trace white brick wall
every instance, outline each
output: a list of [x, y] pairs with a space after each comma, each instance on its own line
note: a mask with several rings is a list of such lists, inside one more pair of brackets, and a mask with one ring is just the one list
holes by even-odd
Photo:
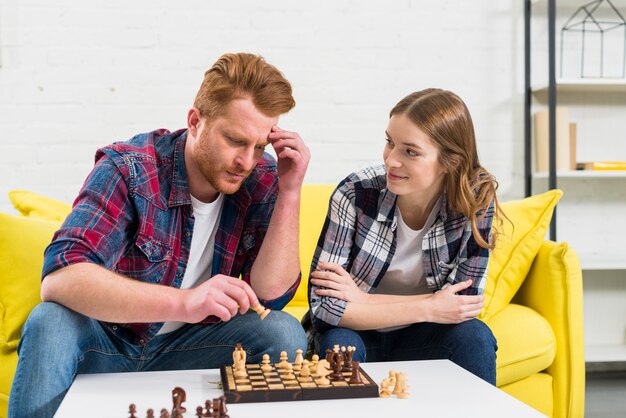
[[10, 189], [26, 189], [71, 202], [90, 169], [96, 148], [116, 140], [127, 139], [139, 132], [164, 127], [173, 130], [184, 126], [186, 112], [193, 100], [205, 70], [224, 52], [248, 51], [258, 53], [282, 70], [293, 85], [298, 106], [280, 122], [283, 128], [298, 131], [311, 147], [313, 157], [307, 176], [308, 183], [337, 182], [350, 171], [380, 161], [388, 111], [400, 98], [412, 91], [433, 86], [447, 88], [463, 96], [473, 114], [482, 162], [498, 177], [504, 198], [522, 196], [522, 99], [523, 68], [522, 45], [522, 9], [520, 1], [458, 0], [423, 1], [325, 0], [316, 2], [235, 0], [227, 1], [198, 0], [192, 1], [138, 0], [132, 1], [0, 0], [0, 211], [13, 212], [6, 194]]

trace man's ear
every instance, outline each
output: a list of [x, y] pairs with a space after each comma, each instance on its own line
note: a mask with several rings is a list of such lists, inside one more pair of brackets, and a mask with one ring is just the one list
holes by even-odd
[[187, 118], [188, 130], [194, 137], [197, 136], [199, 125], [201, 121], [201, 116], [200, 112], [197, 108], [193, 107], [189, 109]]

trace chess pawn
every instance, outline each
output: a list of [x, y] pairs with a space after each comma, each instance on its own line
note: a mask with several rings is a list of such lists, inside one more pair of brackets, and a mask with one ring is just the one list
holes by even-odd
[[384, 378], [381, 383], [380, 386], [381, 392], [380, 390], [379, 397], [386, 398], [391, 396], [391, 391], [389, 388], [390, 382], [388, 378]]
[[272, 371], [272, 367], [270, 364], [270, 359], [269, 354], [263, 354], [262, 359], [262, 364], [260, 368], [265, 373], [270, 372]]
[[196, 417], [199, 418], [203, 418], [203, 408], [200, 406], [199, 405], [196, 409]]
[[170, 418], [170, 415], [168, 411], [164, 408], [160, 410], [160, 418]]
[[312, 374], [311, 373], [309, 365], [309, 361], [305, 359], [306, 360], [303, 360], [301, 369], [300, 374], [301, 377], [308, 377]]
[[282, 367], [282, 371], [283, 370], [287, 373], [285, 373], [282, 375], [283, 379], [290, 380], [296, 379], [295, 375], [293, 373], [293, 366], [292, 364], [287, 362], [285, 366]]
[[293, 369], [296, 371], [300, 371], [302, 366], [303, 358], [303, 350], [301, 349], [297, 349], [296, 352], [296, 356]]
[[136, 409], [136, 405], [133, 403], [132, 402], [129, 406], [129, 418], [137, 418], [135, 414], [137, 412]]
[[310, 363], [310, 368], [313, 368], [311, 369], [316, 370], [318, 361], [319, 361], [319, 356], [318, 354], [314, 354]]
[[147, 412], [146, 418], [154, 418], [154, 413], [153, 409], [148, 409]]
[[284, 368], [291, 366], [288, 362], [287, 352], [285, 351], [281, 351], [280, 356], [280, 361], [277, 366], [277, 368], [281, 369]]

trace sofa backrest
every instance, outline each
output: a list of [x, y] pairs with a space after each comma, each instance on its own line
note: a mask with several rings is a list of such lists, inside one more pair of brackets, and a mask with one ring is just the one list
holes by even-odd
[[309, 272], [316, 245], [326, 217], [328, 207], [329, 199], [336, 185], [304, 185], [302, 189], [300, 215], [300, 236], [299, 240], [300, 264], [302, 275], [302, 280], [298, 289], [290, 305], [301, 306], [308, 306], [308, 297], [307, 293]]

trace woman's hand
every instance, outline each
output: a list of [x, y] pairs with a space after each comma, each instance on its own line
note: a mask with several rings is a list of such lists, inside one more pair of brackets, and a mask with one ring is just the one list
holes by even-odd
[[471, 280], [466, 281], [454, 284], [433, 294], [428, 300], [429, 304], [428, 322], [447, 324], [453, 324], [460, 323], [478, 316], [481, 311], [484, 304], [484, 295], [457, 295], [457, 293], [473, 284]]
[[318, 270], [312, 272], [310, 282], [319, 288], [314, 291], [319, 296], [325, 296], [332, 297], [350, 302], [367, 302], [369, 294], [362, 291], [356, 284], [350, 274], [339, 265], [335, 263], [318, 262]]

